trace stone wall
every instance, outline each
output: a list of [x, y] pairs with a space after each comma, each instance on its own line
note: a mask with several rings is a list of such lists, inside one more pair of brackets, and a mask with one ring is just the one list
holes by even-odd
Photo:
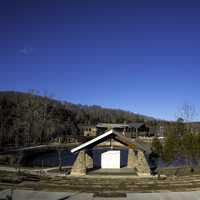
[[88, 153], [85, 154], [86, 164], [86, 168], [90, 169], [93, 168], [93, 160], [92, 156]]
[[127, 168], [131, 168], [136, 169], [137, 165], [137, 158], [135, 154], [135, 151], [133, 149], [129, 149], [128, 151], [128, 155]]
[[129, 149], [128, 152], [128, 159], [127, 168], [131, 168], [136, 169], [137, 174], [140, 175], [150, 175], [150, 168], [145, 156], [144, 152], [140, 150], [135, 151], [134, 149]]
[[150, 168], [145, 156], [144, 152], [143, 152], [139, 150], [138, 153], [137, 158], [138, 156], [137, 163], [137, 171], [138, 175], [146, 175], [144, 174], [150, 175]]
[[[144, 152], [140, 150], [135, 150], [131, 148], [129, 148], [128, 153], [128, 157], [127, 168], [130, 168], [135, 169], [137, 174], [140, 175], [150, 175], [150, 168], [145, 156]], [[92, 157], [89, 153], [89, 152], [87, 153], [83, 150], [79, 152], [71, 170], [71, 175], [85, 175], [86, 173], [87, 168], [93, 168], [93, 161]]]
[[83, 150], [79, 152], [75, 161], [71, 170], [71, 173], [69, 174], [74, 175], [85, 175], [86, 173], [86, 158], [85, 151]]

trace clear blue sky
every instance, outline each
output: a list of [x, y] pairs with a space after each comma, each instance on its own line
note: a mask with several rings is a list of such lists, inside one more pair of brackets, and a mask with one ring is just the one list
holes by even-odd
[[119, 108], [164, 119], [174, 119], [178, 107], [186, 101], [196, 106], [197, 111], [200, 112], [200, 94], [199, 90], [200, 82], [200, 1], [184, 0], [176, 1], [130, 0], [54, 0], [1, 0], [0, 5], [0, 90], [8, 90], [27, 91], [31, 89], [42, 91], [47, 91], [57, 99], [84, 104], [95, 104], [107, 107]]

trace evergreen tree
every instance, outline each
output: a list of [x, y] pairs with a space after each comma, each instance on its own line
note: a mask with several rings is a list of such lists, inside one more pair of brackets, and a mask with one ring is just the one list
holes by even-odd
[[163, 147], [163, 160], [170, 164], [176, 157], [178, 153], [177, 151], [178, 149], [178, 144], [177, 137], [172, 133], [168, 133], [168, 134], [165, 140]]
[[163, 153], [163, 147], [160, 141], [160, 140], [156, 137], [155, 136], [152, 142], [152, 151], [158, 155], [160, 157], [162, 157]]

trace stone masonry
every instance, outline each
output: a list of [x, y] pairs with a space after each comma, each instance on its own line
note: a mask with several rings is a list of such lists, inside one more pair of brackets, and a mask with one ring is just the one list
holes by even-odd
[[84, 150], [83, 150], [79, 152], [75, 161], [71, 170], [71, 173], [69, 174], [74, 175], [85, 175], [86, 173], [86, 155]]
[[150, 173], [150, 168], [148, 163], [145, 157], [144, 152], [140, 150], [134, 151], [133, 149], [129, 149], [128, 152], [128, 159], [127, 168], [131, 168], [136, 169], [137, 174], [140, 175], [149, 175]]
[[128, 157], [127, 168], [129, 168], [136, 169], [137, 165], [137, 158], [135, 154], [135, 151], [133, 149], [129, 148], [128, 151]]
[[86, 164], [86, 168], [90, 169], [93, 168], [93, 160], [92, 156], [88, 153], [85, 154]]
[[149, 175], [150, 173], [150, 168], [145, 156], [144, 152], [139, 150], [138, 153], [137, 158], [138, 156], [137, 169], [138, 175]]

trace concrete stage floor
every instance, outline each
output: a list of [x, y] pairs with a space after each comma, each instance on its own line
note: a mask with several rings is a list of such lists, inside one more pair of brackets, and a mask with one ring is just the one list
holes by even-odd
[[[76, 192], [78, 193], [66, 192], [50, 192], [40, 191], [20, 190], [15, 190], [13, 193], [13, 200], [104, 200], [102, 199], [111, 200], [115, 200], [113, 199], [122, 200], [173, 200], [200, 200], [200, 191], [190, 192], [173, 192], [153, 193], [122, 193], [118, 196], [124, 196], [122, 197], [115, 198], [111, 197], [95, 197], [95, 194], [91, 193], [82, 193]], [[6, 195], [10, 194], [10, 190], [3, 190], [5, 191], [0, 191], [0, 199], [4, 199], [6, 200]], [[112, 194], [110, 195], [107, 196], [112, 196]]]
[[88, 170], [87, 174], [90, 175], [120, 175], [118, 176], [123, 175], [137, 175], [134, 169], [125, 168], [115, 169], [104, 169], [100, 168], [98, 169], [94, 169]]

